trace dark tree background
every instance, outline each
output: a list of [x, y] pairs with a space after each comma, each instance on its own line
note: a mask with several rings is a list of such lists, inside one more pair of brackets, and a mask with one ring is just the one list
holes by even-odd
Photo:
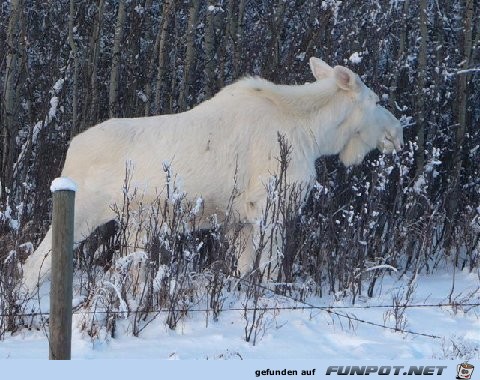
[[394, 157], [384, 157], [377, 152], [371, 153], [360, 167], [344, 169], [334, 156], [318, 160], [318, 186], [330, 189], [312, 211], [324, 218], [319, 225], [319, 244], [332, 253], [347, 250], [356, 258], [367, 244], [381, 263], [403, 260], [406, 269], [417, 257], [451, 257], [459, 265], [477, 266], [478, 260], [480, 221], [480, 8], [478, 0], [344, 0], [211, 0], [205, 1], [169, 0], [1, 0], [0, 5], [0, 260], [29, 241], [36, 245], [48, 228], [50, 208], [49, 184], [60, 172], [69, 142], [73, 136], [110, 117], [134, 117], [185, 111], [215, 94], [220, 88], [245, 75], [259, 75], [277, 83], [291, 84], [314, 80], [307, 65], [310, 56], [318, 56], [330, 64], [349, 65], [381, 97], [383, 102], [405, 125], [405, 150]]

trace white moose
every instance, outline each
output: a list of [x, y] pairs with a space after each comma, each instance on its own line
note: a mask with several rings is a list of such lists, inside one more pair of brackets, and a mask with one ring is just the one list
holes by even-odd
[[[316, 81], [302, 85], [276, 85], [263, 79], [252, 77], [242, 79], [220, 91], [217, 95], [189, 111], [178, 114], [138, 118], [110, 119], [76, 136], [69, 147], [62, 175], [75, 181], [78, 188], [75, 210], [74, 241], [79, 242], [95, 228], [113, 219], [111, 204], [121, 204], [126, 161], [131, 161], [135, 167], [132, 181], [143, 184], [146, 191], [144, 202], [152, 200], [165, 181], [161, 168], [163, 162], [172, 160], [174, 170], [182, 180], [182, 189], [190, 196], [203, 198], [207, 215], [225, 212], [234, 184], [234, 173], [237, 169], [237, 188], [240, 193], [236, 205], [236, 210], [242, 219], [252, 225], [261, 216], [264, 205], [266, 180], [277, 169], [277, 133], [284, 135], [293, 148], [287, 176], [289, 182], [306, 182], [316, 180], [315, 159], [321, 155], [338, 154], [345, 166], [359, 164], [367, 153], [376, 148], [388, 153], [401, 149], [403, 138], [401, 124], [389, 111], [377, 104], [379, 99], [349, 68], [339, 66], [331, 67], [320, 59], [311, 57], [310, 66]], [[45, 279], [50, 272], [50, 258], [44, 259], [51, 249], [51, 229], [24, 267], [24, 278], [27, 289], [34, 289], [38, 278]], [[253, 253], [247, 250], [240, 259], [240, 269], [248, 266]]]

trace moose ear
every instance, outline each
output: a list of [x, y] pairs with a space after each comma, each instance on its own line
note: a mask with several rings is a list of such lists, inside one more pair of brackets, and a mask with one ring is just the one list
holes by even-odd
[[332, 76], [333, 69], [326, 63], [322, 60], [318, 58], [314, 57], [311, 57], [309, 61], [311, 70], [314, 76], [317, 80], [320, 80], [330, 76]]
[[351, 91], [355, 91], [358, 87], [358, 82], [357, 75], [347, 68], [342, 66], [335, 66], [333, 70], [335, 78], [339, 87], [344, 90]]

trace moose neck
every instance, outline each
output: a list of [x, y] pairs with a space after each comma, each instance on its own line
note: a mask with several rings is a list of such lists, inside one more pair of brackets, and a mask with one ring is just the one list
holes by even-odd
[[339, 89], [335, 79], [329, 77], [318, 81], [301, 85], [277, 85], [261, 78], [246, 78], [233, 85], [240, 89], [246, 90], [246, 94], [267, 100], [278, 109], [284, 120], [291, 119], [286, 124], [293, 128], [286, 134], [292, 134], [294, 129], [301, 130], [300, 134], [293, 138], [302, 140], [304, 148], [317, 156], [328, 154], [338, 154], [343, 148], [351, 136], [351, 132], [346, 121], [353, 108], [352, 97], [345, 91]]

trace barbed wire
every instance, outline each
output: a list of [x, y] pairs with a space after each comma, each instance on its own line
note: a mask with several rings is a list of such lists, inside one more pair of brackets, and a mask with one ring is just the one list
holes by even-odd
[[[353, 320], [357, 322], [386, 329], [392, 331], [405, 333], [437, 339], [442, 339], [444, 338], [436, 335], [423, 333], [410, 330], [402, 329], [395, 327], [388, 326], [359, 318], [354, 315], [344, 314], [333, 310], [336, 309], [358, 309], [381, 308], [392, 308], [425, 307], [432, 307], [457, 306], [460, 304], [451, 302], [450, 303], [426, 304], [408, 304], [406, 303], [402, 305], [397, 304], [395, 305], [364, 305], [336, 306], [324, 307], [321, 310], [325, 311], [338, 317], [348, 319], [349, 321]], [[298, 300], [293, 297], [282, 295], [286, 298], [296, 302], [302, 303], [310, 309], [320, 309], [320, 306], [313, 305], [305, 301]], [[273, 290], [261, 284], [256, 284], [256, 286], [268, 291], [273, 292]], [[244, 278], [237, 278], [240, 282], [245, 281], [251, 285], [253, 284]], [[470, 306], [479, 306], [480, 303], [471, 303]]]
[[[480, 303], [439, 303], [437, 304], [409, 304], [387, 305], [366, 305], [362, 306], [358, 305], [343, 306], [322, 306], [316, 305], [294, 306], [279, 306], [257, 307], [238, 307], [222, 308], [221, 311], [249, 311], [258, 310], [263, 311], [286, 310], [295, 310], [302, 311], [311, 310], [332, 311], [336, 309], [371, 309], [380, 308], [384, 309], [397, 308], [420, 308], [424, 307], [428, 308], [439, 307], [451, 307], [470, 306], [475, 307], [480, 306]], [[110, 311], [97, 311], [89, 310], [75, 311], [71, 314], [126, 314], [141, 314], [171, 312], [181, 312], [185, 311], [190, 312], [210, 312], [214, 310], [211, 308], [190, 308], [176, 308], [154, 309], [140, 310]], [[47, 316], [51, 314], [48, 312], [31, 312], [29, 313], [0, 313], [0, 317], [24, 317]]]
[[[413, 304], [391, 305], [373, 305], [327, 306], [311, 305], [307, 304], [303, 306], [279, 306], [257, 307], [236, 307], [222, 308], [221, 312], [236, 311], [240, 311], [244, 312], [257, 310], [264, 311], [296, 310], [300, 311], [315, 310], [323, 311], [338, 317], [365, 324], [386, 329], [392, 331], [438, 339], [443, 339], [443, 337], [432, 334], [423, 333], [407, 329], [403, 329], [373, 322], [357, 317], [356, 315], [346, 314], [334, 310], [337, 309], [354, 309], [397, 308], [420, 308], [425, 307], [429, 308], [438, 307], [449, 307], [470, 306], [475, 307], [480, 306], [480, 303], [440, 303], [436, 304]], [[74, 315], [97, 314], [110, 315], [124, 315], [149, 314], [156, 313], [183, 312], [187, 313], [204, 312], [204, 313], [213, 312], [212, 308], [168, 308], [164, 309], [111, 311], [89, 310], [78, 310], [71, 313]], [[33, 312], [29, 313], [24, 313], [0, 314], [1, 318], [10, 317], [36, 317], [38, 316], [47, 317], [51, 314], [48, 312]]]
[[[302, 304], [302, 306], [263, 306], [248, 307], [247, 305], [240, 307], [232, 307], [222, 308], [220, 312], [235, 311], [240, 311], [244, 312], [253, 311], [267, 311], [296, 310], [300, 311], [315, 310], [323, 311], [334, 316], [396, 332], [426, 337], [436, 339], [444, 339], [443, 337], [436, 335], [419, 332], [407, 329], [403, 329], [369, 321], [352, 314], [341, 313], [335, 310], [388, 309], [428, 308], [457, 307], [479, 307], [480, 303], [470, 302], [461, 303], [461, 302], [409, 304], [408, 303], [387, 305], [315, 305], [288, 295], [276, 293], [274, 289], [259, 283], [255, 283], [249, 280], [248, 276], [240, 277], [233, 275], [232, 278], [248, 286], [252, 286], [272, 293], [278, 297], [282, 297], [292, 302]], [[181, 313], [192, 313], [201, 312], [206, 313], [213, 312], [213, 308], [176, 308], [133, 310], [114, 311], [110, 310], [105, 311], [99, 310], [80, 310], [81, 305], [78, 305], [76, 310], [71, 313], [74, 315], [97, 314], [104, 315], [143, 315], [156, 313], [158, 315], [164, 313], [176, 312]], [[20, 313], [0, 313], [0, 318], [13, 317], [34, 317], [38, 316], [45, 317], [51, 316], [49, 312], [40, 312]], [[40, 297], [37, 291], [38, 305], [40, 309]], [[273, 283], [269, 286], [276, 286], [283, 285]], [[41, 326], [45, 329], [45, 324]]]

